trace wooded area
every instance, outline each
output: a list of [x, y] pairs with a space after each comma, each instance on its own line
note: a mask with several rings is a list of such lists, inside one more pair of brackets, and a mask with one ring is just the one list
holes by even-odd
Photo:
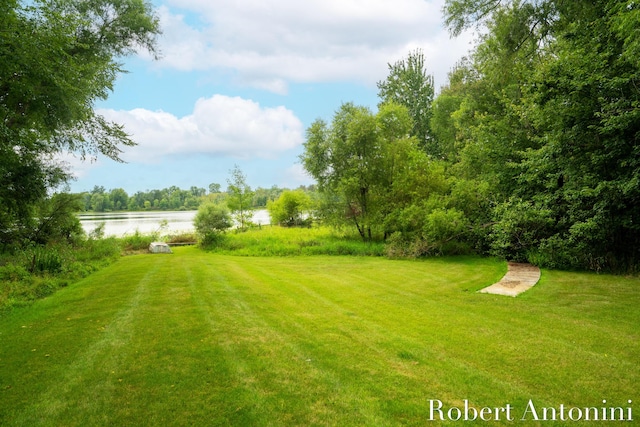
[[640, 260], [640, 66], [640, 5], [633, 1], [491, 1], [447, 0], [444, 10], [446, 23], [453, 36], [472, 26], [481, 34], [478, 46], [451, 71], [449, 82], [431, 102], [433, 84], [427, 73], [428, 60], [420, 50], [411, 52], [407, 58], [389, 66], [389, 77], [378, 84], [380, 102], [378, 114], [351, 104], [340, 106], [330, 124], [319, 119], [309, 127], [302, 161], [307, 171], [317, 180], [325, 201], [323, 215], [328, 220], [355, 225], [364, 239], [386, 238], [398, 254], [422, 255], [473, 250], [548, 267], [624, 271], [636, 271]]

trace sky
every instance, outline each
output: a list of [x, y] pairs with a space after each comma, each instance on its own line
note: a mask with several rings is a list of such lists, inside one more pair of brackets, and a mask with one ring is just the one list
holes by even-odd
[[466, 33], [453, 40], [442, 24], [442, 0], [153, 0], [163, 33], [158, 40], [160, 60], [144, 52], [122, 59], [126, 73], [119, 76], [110, 97], [95, 104], [96, 111], [108, 119], [121, 124], [137, 145], [125, 148], [121, 157], [127, 163], [118, 163], [103, 156], [89, 162], [70, 154], [64, 158], [76, 179], [69, 184], [72, 192], [90, 191], [96, 185], [107, 189], [124, 188], [128, 193], [177, 186], [186, 190], [192, 186], [207, 188], [213, 182], [226, 189], [231, 169], [238, 165], [252, 188], [265, 187], [297, 188], [315, 182], [304, 171], [299, 160], [308, 126], [319, 117], [329, 122], [342, 103], [351, 102], [377, 110], [377, 82], [387, 78], [389, 65], [405, 58], [410, 52], [420, 49], [424, 52], [427, 72], [434, 76], [436, 91], [447, 82], [447, 73], [472, 47], [472, 33]]

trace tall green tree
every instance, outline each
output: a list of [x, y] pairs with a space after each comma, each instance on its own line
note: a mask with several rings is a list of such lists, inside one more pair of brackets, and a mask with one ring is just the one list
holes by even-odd
[[209, 193], [212, 194], [220, 193], [221, 191], [221, 185], [217, 183], [213, 183], [209, 184]]
[[439, 157], [443, 155], [441, 148], [433, 137], [430, 127], [430, 122], [432, 114], [432, 104], [434, 97], [434, 89], [433, 76], [427, 73], [424, 54], [422, 50], [418, 49], [409, 53], [407, 57], [392, 64], [388, 64], [389, 73], [386, 79], [377, 83], [380, 105], [391, 102], [406, 106], [412, 119], [411, 135], [415, 136], [422, 147], [432, 156]]
[[123, 147], [134, 145], [120, 125], [110, 122], [95, 112], [93, 106], [96, 101], [107, 97], [119, 73], [123, 71], [120, 59], [140, 48], [144, 48], [155, 54], [155, 38], [159, 31], [158, 20], [149, 4], [143, 0], [35, 0], [31, 1], [7, 0], [0, 4], [0, 155], [1, 196], [0, 230], [18, 230], [31, 227], [29, 218], [36, 203], [44, 197], [50, 189], [64, 182], [69, 177], [68, 172], [51, 160], [55, 154], [68, 150], [78, 153], [82, 158], [103, 155], [118, 160]]
[[544, 59], [547, 50], [539, 48], [545, 31], [538, 30], [536, 17], [538, 12], [531, 4], [519, 5], [496, 7], [486, 23], [487, 29], [469, 60], [453, 73], [450, 85], [441, 94], [436, 102], [437, 106], [459, 103], [459, 108], [450, 115], [455, 130], [456, 170], [459, 176], [466, 179], [487, 181], [491, 185], [498, 201], [507, 199], [514, 190], [516, 179], [521, 172], [515, 166], [521, 162], [526, 151], [539, 147], [538, 133], [525, 109], [532, 73]]
[[468, 107], [461, 108], [463, 103], [468, 103], [468, 97], [472, 84], [475, 79], [475, 72], [468, 58], [464, 58], [448, 73], [448, 84], [442, 87], [432, 106], [432, 114], [430, 124], [433, 136], [436, 140], [443, 159], [452, 162], [459, 160], [459, 150], [464, 146], [465, 138], [468, 129], [463, 122], [468, 122], [468, 118], [465, 113], [470, 111]]
[[304, 167], [317, 181], [321, 192], [334, 196], [335, 204], [325, 206], [324, 215], [329, 216], [336, 222], [350, 222], [355, 225], [361, 237], [369, 241], [372, 237], [374, 203], [372, 201], [376, 175], [380, 150], [380, 141], [376, 133], [375, 118], [369, 109], [349, 103], [342, 105], [336, 113], [330, 126], [322, 120], [316, 120], [307, 130], [307, 139], [305, 143], [305, 152], [301, 157]]
[[127, 208], [129, 197], [125, 190], [121, 188], [112, 189], [109, 193], [109, 198], [114, 210], [126, 210]]
[[391, 193], [394, 187], [394, 180], [406, 173], [417, 174], [423, 171], [406, 169], [405, 160], [418, 152], [425, 154], [418, 147], [416, 137], [408, 137], [412, 122], [406, 107], [392, 103], [382, 105], [376, 115], [367, 108], [346, 103], [336, 112], [330, 125], [319, 119], [308, 128], [304, 152], [300, 157], [307, 172], [317, 180], [319, 192], [323, 195], [320, 213], [325, 219], [336, 224], [353, 224], [364, 241], [368, 241], [388, 232], [385, 228], [385, 218], [394, 208], [391, 202], [395, 199]]
[[227, 201], [227, 205], [231, 212], [233, 217], [237, 223], [240, 230], [244, 230], [250, 225], [252, 216], [252, 205], [254, 193], [246, 181], [246, 176], [236, 164], [230, 172], [231, 176], [227, 181], [228, 185], [227, 191], [228, 195]]

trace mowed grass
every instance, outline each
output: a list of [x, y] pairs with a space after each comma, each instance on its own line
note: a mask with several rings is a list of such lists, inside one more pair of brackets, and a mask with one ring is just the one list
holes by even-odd
[[0, 317], [0, 426], [66, 426], [115, 425], [352, 426], [440, 425], [445, 423], [429, 420], [429, 399], [439, 399], [445, 407], [462, 406], [465, 399], [475, 408], [513, 405], [516, 421], [491, 421], [491, 425], [532, 424], [518, 421], [530, 398], [539, 406], [601, 406], [603, 398], [616, 407], [633, 405], [638, 419], [640, 372], [640, 281], [636, 278], [545, 271], [539, 285], [517, 298], [480, 294], [474, 292], [498, 280], [506, 270], [506, 264], [495, 260], [469, 257], [409, 261], [367, 257], [241, 257], [208, 253], [195, 248], [178, 248], [173, 255], [139, 255], [126, 257], [87, 278], [27, 308], [17, 309]]

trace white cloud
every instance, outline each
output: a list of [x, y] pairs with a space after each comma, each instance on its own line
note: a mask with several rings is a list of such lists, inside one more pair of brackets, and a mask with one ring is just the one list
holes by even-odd
[[[54, 155], [53, 160], [74, 179], [81, 179], [87, 177], [91, 171], [101, 165], [101, 160], [89, 158], [84, 159], [83, 160], [79, 154], [67, 151], [63, 151]], [[68, 183], [72, 185], [72, 182]]]
[[[404, 58], [409, 51], [419, 47], [425, 51], [429, 72], [434, 73], [438, 84], [444, 83], [448, 70], [469, 48], [470, 36], [464, 36], [452, 41], [441, 25], [441, 10], [444, 0], [308, 0], [304, 1], [294, 0], [167, 0], [169, 5], [160, 7], [159, 12], [164, 33], [161, 43], [163, 59], [156, 65], [184, 70], [222, 69], [235, 73], [241, 83], [285, 94], [288, 82], [300, 82], [355, 81], [372, 84], [386, 76], [388, 63]], [[200, 20], [195, 23], [188, 19], [195, 15]]]
[[315, 180], [305, 171], [303, 166], [299, 162], [289, 167], [284, 170], [281, 176], [281, 186], [289, 188], [295, 188], [301, 185], [309, 185], [315, 183]]
[[128, 111], [102, 110], [97, 111], [108, 119], [124, 125], [126, 130], [138, 145], [132, 148], [127, 148], [121, 157], [128, 162], [154, 163], [164, 157], [179, 155], [198, 155], [272, 158], [277, 154], [299, 146], [303, 141], [303, 125], [293, 112], [283, 107], [266, 108], [253, 101], [240, 98], [216, 95], [210, 98], [202, 98], [197, 101], [191, 115], [179, 118], [172, 114], [161, 111], [151, 111], [144, 109], [136, 109]]

